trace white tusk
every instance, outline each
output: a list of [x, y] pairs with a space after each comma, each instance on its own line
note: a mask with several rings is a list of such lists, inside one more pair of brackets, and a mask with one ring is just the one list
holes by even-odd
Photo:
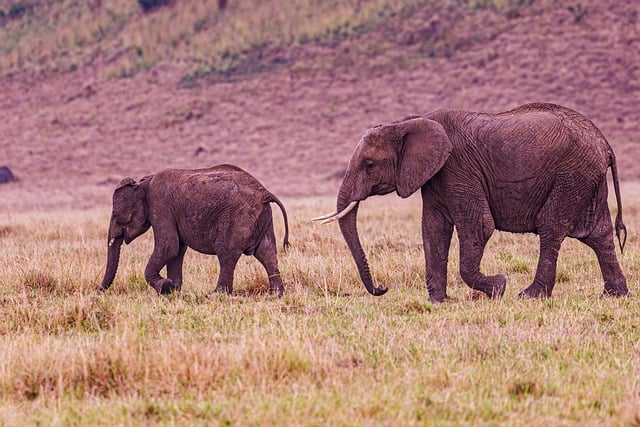
[[343, 210], [332, 217], [330, 217], [321, 221], [321, 224], [326, 224], [340, 219], [345, 216], [351, 211], [358, 205], [358, 201], [353, 201]]
[[110, 239], [108, 246], [111, 247], [115, 241], [116, 240], [115, 236], [114, 238]]
[[332, 213], [328, 214], [317, 217], [310, 219], [313, 221], [318, 221], [327, 219], [332, 217], [336, 215], [338, 213], [335, 211]]

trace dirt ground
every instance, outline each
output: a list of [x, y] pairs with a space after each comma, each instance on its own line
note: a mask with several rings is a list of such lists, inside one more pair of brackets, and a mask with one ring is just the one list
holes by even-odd
[[64, 75], [40, 76], [9, 75], [0, 79], [0, 165], [8, 165], [20, 181], [0, 186], [0, 211], [109, 205], [113, 188], [125, 176], [136, 178], [169, 167], [192, 168], [230, 162], [248, 170], [282, 199], [335, 194], [352, 151], [366, 127], [444, 107], [491, 112], [506, 110], [526, 102], [543, 101], [560, 103], [584, 113], [599, 126], [615, 150], [622, 180], [640, 179], [640, 117], [640, 2], [601, 1], [582, 2], [582, 14], [573, 1], [535, 1], [528, 8], [470, 13], [455, 6], [420, 10], [410, 17], [396, 17], [358, 39], [327, 46], [300, 46], [275, 50], [258, 61], [274, 65], [270, 71], [200, 81], [190, 85], [181, 84], [182, 69], [165, 64], [131, 78], [112, 79], [100, 64]]

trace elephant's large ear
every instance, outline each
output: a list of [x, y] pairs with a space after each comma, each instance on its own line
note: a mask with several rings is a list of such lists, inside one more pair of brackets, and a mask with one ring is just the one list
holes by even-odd
[[396, 189], [399, 196], [405, 198], [411, 195], [421, 187], [440, 170], [449, 156], [452, 149], [452, 145], [443, 127], [438, 123], [432, 120], [421, 118], [414, 118], [397, 124], [399, 132], [399, 162], [396, 174]]

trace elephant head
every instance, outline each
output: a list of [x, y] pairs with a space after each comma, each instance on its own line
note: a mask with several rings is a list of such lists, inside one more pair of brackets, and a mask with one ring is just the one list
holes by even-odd
[[387, 289], [375, 287], [370, 272], [366, 256], [362, 248], [357, 229], [357, 212], [359, 202], [373, 195], [383, 195], [396, 191], [400, 197], [406, 198], [415, 192], [440, 170], [449, 156], [453, 146], [440, 123], [427, 119], [414, 117], [405, 120], [369, 129], [360, 140], [348, 165], [337, 199], [337, 212], [317, 218], [324, 223], [339, 220], [340, 229], [355, 261], [362, 281], [370, 294], [378, 296], [386, 293]]
[[121, 245], [123, 241], [128, 244], [149, 229], [151, 225], [149, 221], [145, 199], [150, 177], [146, 177], [137, 182], [130, 178], [124, 178], [116, 188], [113, 195], [113, 208], [108, 231], [108, 253], [106, 270], [101, 285], [101, 289], [107, 289], [113, 281], [118, 268]]

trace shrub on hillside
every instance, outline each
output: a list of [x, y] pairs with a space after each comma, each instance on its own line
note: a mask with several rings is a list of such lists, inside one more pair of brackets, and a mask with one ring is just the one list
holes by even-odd
[[9, 10], [8, 16], [13, 18], [17, 18], [20, 17], [26, 13], [29, 7], [27, 4], [19, 2], [21, 3], [12, 4]]
[[146, 12], [158, 7], [169, 4], [169, 0], [138, 0], [138, 2], [141, 8]]
[[[158, 7], [169, 4], [171, 0], [138, 0], [140, 7], [146, 12]], [[218, 5], [220, 10], [224, 10], [227, 6], [228, 0], [218, 0]]]
[[0, 19], [5, 18], [15, 19], [20, 18], [29, 11], [31, 7], [29, 4], [23, 2], [19, 2], [11, 5], [6, 13], [3, 9], [0, 9]]

